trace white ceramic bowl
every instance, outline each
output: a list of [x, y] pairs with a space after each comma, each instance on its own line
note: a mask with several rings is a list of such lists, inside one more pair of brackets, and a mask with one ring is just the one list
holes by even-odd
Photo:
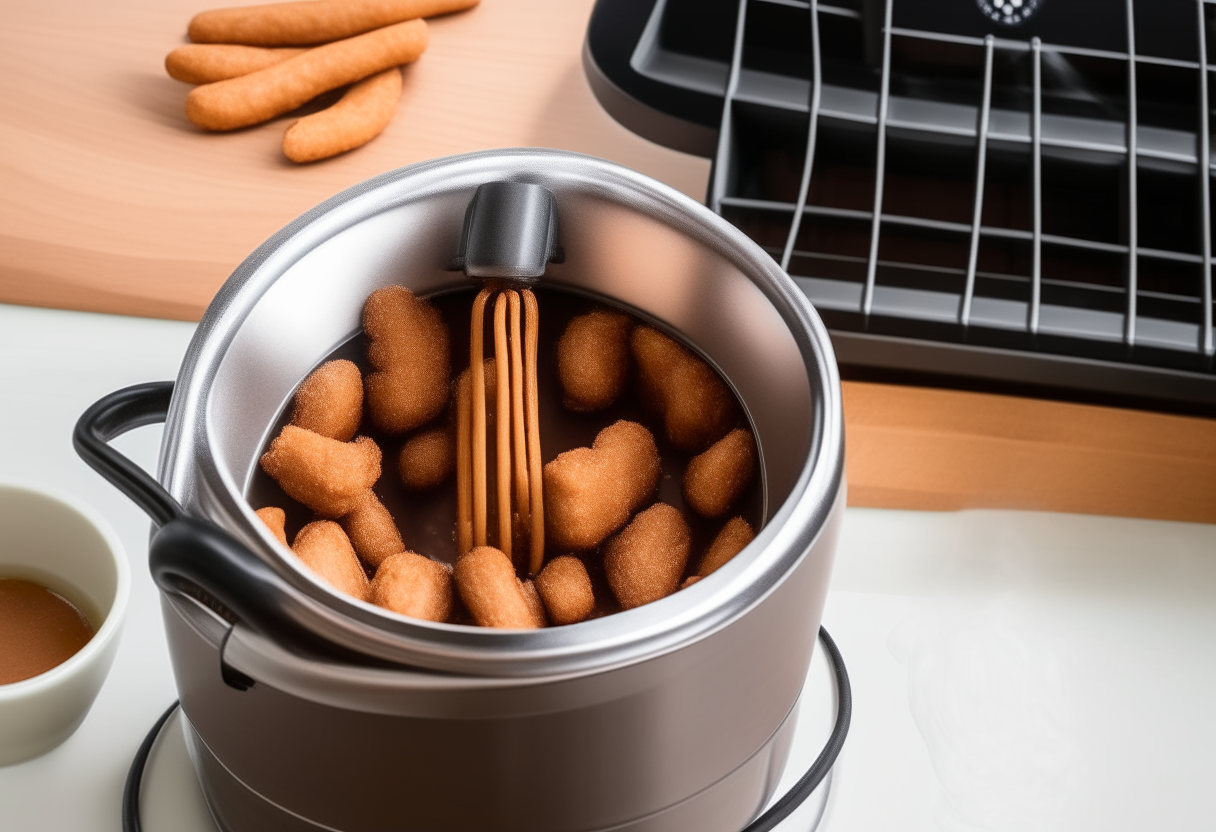
[[93, 509], [66, 495], [9, 484], [0, 484], [0, 577], [28, 579], [42, 584], [76, 604], [94, 626], [95, 636], [71, 658], [48, 671], [24, 681], [0, 685], [0, 766], [15, 763], [43, 754], [66, 740], [84, 720], [113, 662], [128, 601], [130, 578], [126, 554], [114, 531]]

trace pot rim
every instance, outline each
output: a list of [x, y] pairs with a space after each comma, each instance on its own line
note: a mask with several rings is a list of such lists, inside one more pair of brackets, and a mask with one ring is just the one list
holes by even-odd
[[[306, 598], [296, 615], [313, 632], [380, 659], [442, 672], [496, 676], [549, 676], [557, 672], [590, 672], [654, 657], [720, 629], [764, 599], [812, 547], [844, 486], [844, 439], [839, 374], [825, 326], [803, 293], [768, 254], [732, 225], [678, 190], [615, 163], [572, 152], [525, 148], [484, 151], [431, 160], [391, 171], [342, 191], [291, 222], [256, 249], [228, 278], [204, 314], [181, 366], [165, 426], [157, 478], [191, 515], [207, 517], [229, 530]], [[298, 564], [290, 564], [245, 497], [242, 489], [215, 460], [210, 439], [209, 398], [217, 371], [241, 325], [263, 294], [297, 261], [336, 233], [392, 208], [449, 191], [457, 173], [462, 179], [535, 181], [546, 176], [564, 176], [592, 194], [640, 208], [715, 251], [756, 285], [789, 328], [808, 374], [813, 419], [809, 453], [787, 498], [774, 511], [746, 549], [712, 575], [658, 602], [578, 624], [530, 631], [497, 630], [408, 619], [335, 592]]]

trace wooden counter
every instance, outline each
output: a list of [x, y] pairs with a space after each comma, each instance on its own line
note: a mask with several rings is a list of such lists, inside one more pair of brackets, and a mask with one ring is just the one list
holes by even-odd
[[[391, 126], [372, 144], [341, 157], [301, 167], [281, 157], [280, 139], [292, 116], [230, 134], [202, 134], [186, 120], [182, 106], [189, 87], [167, 77], [163, 56], [182, 42], [189, 17], [208, 6], [182, 0], [118, 0], [112, 4], [67, 0], [66, 4], [8, 3], [0, 7], [0, 302], [190, 320], [197, 319], [220, 284], [249, 252], [287, 222], [338, 191], [384, 171], [429, 158], [494, 147], [544, 146], [600, 155], [649, 174], [701, 199], [710, 164], [641, 139], [614, 122], [592, 98], [579, 59], [591, 0], [486, 0], [469, 12], [431, 21], [431, 47], [406, 71], [403, 101]], [[851, 504], [943, 510], [969, 506], [1028, 508], [1216, 522], [1216, 422], [1035, 400], [846, 382]]]

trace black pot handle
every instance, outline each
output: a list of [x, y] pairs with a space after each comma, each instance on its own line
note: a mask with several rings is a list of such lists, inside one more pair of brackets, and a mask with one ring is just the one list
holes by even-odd
[[135, 428], [165, 422], [174, 386], [174, 382], [152, 382], [128, 387], [105, 396], [85, 411], [76, 424], [73, 435], [73, 445], [83, 460], [142, 508], [160, 526], [185, 515], [183, 508], [160, 484], [137, 465], [107, 444], [115, 438]]
[[73, 445], [83, 460], [147, 512], [158, 527], [149, 546], [149, 566], [155, 583], [163, 592], [189, 594], [231, 621], [238, 620], [263, 635], [285, 645], [295, 645], [303, 649], [328, 651], [292, 615], [308, 602], [244, 544], [212, 522], [188, 516], [180, 504], [157, 481], [107, 443], [134, 428], [165, 421], [174, 386], [171, 381], [134, 385], [107, 395], [90, 407], [78, 420], [73, 435]]

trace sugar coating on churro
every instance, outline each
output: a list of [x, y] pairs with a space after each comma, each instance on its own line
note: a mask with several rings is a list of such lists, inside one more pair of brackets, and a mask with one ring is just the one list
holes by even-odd
[[364, 79], [352, 85], [337, 102], [325, 109], [301, 118], [288, 127], [284, 134], [282, 148], [285, 158], [298, 163], [306, 163], [328, 158], [364, 145], [380, 134], [389, 124], [395, 115], [402, 91], [402, 76], [399, 68], [393, 67]]
[[479, 0], [304, 0], [302, 1], [209, 10], [195, 15], [188, 27], [188, 36], [194, 43], [247, 44], [262, 46], [318, 44], [349, 37], [399, 22], [458, 11], [477, 5]]
[[630, 334], [630, 347], [638, 368], [639, 391], [645, 406], [661, 416], [668, 441], [679, 450], [690, 453], [698, 453], [726, 434], [738, 418], [737, 404], [731, 390], [712, 368], [688, 349], [668, 336], [649, 326], [639, 325]]
[[321, 520], [306, 524], [295, 537], [292, 549], [302, 562], [331, 586], [360, 600], [367, 601], [369, 593], [369, 581], [348, 538], [339, 525], [331, 521]]
[[521, 580], [519, 584], [521, 593], [528, 608], [534, 628], [545, 628], [548, 623], [545, 607], [538, 592], [537, 588], [532, 580]]
[[691, 530], [678, 509], [664, 503], [657, 503], [636, 516], [630, 524], [607, 543], [604, 558], [605, 573], [612, 591], [624, 609], [631, 609], [660, 599], [677, 591], [688, 559], [691, 542]]
[[363, 326], [369, 341], [367, 356], [374, 370], [365, 380], [368, 416], [375, 426], [388, 433], [399, 433], [419, 427], [440, 414], [446, 405], [449, 391], [450, 361], [448, 328], [435, 307], [402, 286], [390, 286], [375, 291], [368, 297], [363, 310]]
[[684, 589], [689, 587], [700, 581], [703, 577], [699, 575], [692, 575], [687, 578], [684, 581], [680, 586], [680, 589]]
[[596, 411], [611, 405], [618, 397], [626, 382], [629, 368], [629, 352], [628, 337], [634, 321], [627, 314], [604, 308], [597, 308], [589, 313], [572, 318], [557, 343], [556, 352], [558, 376], [564, 394], [563, 403], [566, 408], [578, 412]]
[[205, 130], [226, 131], [257, 124], [297, 108], [321, 94], [416, 60], [427, 47], [429, 35], [425, 22], [418, 19], [388, 26], [311, 49], [272, 66], [241, 76], [198, 86], [186, 96], [186, 116], [197, 126]]
[[580, 559], [570, 556], [560, 556], [549, 562], [533, 580], [550, 619], [554, 624], [561, 625], [577, 623], [586, 619], [594, 610], [595, 600], [591, 581], [585, 566]]
[[400, 533], [390, 513], [370, 488], [359, 497], [351, 510], [340, 521], [361, 561], [374, 571], [388, 557], [405, 549]]
[[434, 488], [448, 479], [454, 471], [456, 454], [454, 431], [449, 424], [421, 431], [409, 437], [403, 444], [399, 455], [398, 470], [402, 481], [406, 488], [416, 491]]
[[370, 602], [398, 614], [438, 622], [446, 621], [451, 613], [453, 599], [451, 573], [445, 565], [413, 552], [403, 551], [389, 556], [380, 564], [370, 585]]
[[288, 546], [285, 528], [286, 516], [284, 509], [268, 506], [256, 510], [256, 514], [274, 535], [284, 546]]
[[756, 468], [756, 448], [751, 432], [741, 428], [733, 430], [702, 453], [692, 458], [686, 467], [682, 482], [683, 495], [689, 506], [700, 515], [711, 518], [722, 516], [738, 498], [753, 478]]
[[472, 549], [457, 560], [453, 575], [461, 599], [477, 624], [484, 627], [527, 629], [536, 628], [535, 615], [525, 598], [511, 561], [501, 550], [486, 545]]
[[335, 519], [347, 514], [365, 492], [369, 490], [380, 476], [381, 451], [372, 439], [362, 436], [349, 443], [341, 442], [293, 425], [286, 425], [259, 462], [267, 474], [274, 478], [288, 495], [323, 517]]
[[293, 48], [269, 48], [221, 43], [189, 44], [176, 48], [165, 57], [165, 69], [173, 79], [193, 84], [203, 84], [241, 76], [272, 66], [302, 53], [305, 49]]
[[630, 516], [653, 497], [659, 481], [660, 459], [652, 433], [637, 422], [622, 420], [601, 430], [590, 448], [576, 448], [561, 454], [543, 467], [544, 508], [547, 540], [552, 547], [568, 551], [582, 551], [594, 548], [628, 521]]
[[362, 418], [363, 388], [362, 376], [357, 366], [349, 360], [334, 360], [324, 364], [312, 372], [299, 387], [294, 398], [294, 407], [290, 423], [323, 436], [343, 442], [351, 440], [357, 432]]
[[726, 522], [703, 556], [696, 573], [698, 577], [708, 576], [734, 557], [754, 539], [755, 533], [750, 524], [741, 517], [737, 516]]

